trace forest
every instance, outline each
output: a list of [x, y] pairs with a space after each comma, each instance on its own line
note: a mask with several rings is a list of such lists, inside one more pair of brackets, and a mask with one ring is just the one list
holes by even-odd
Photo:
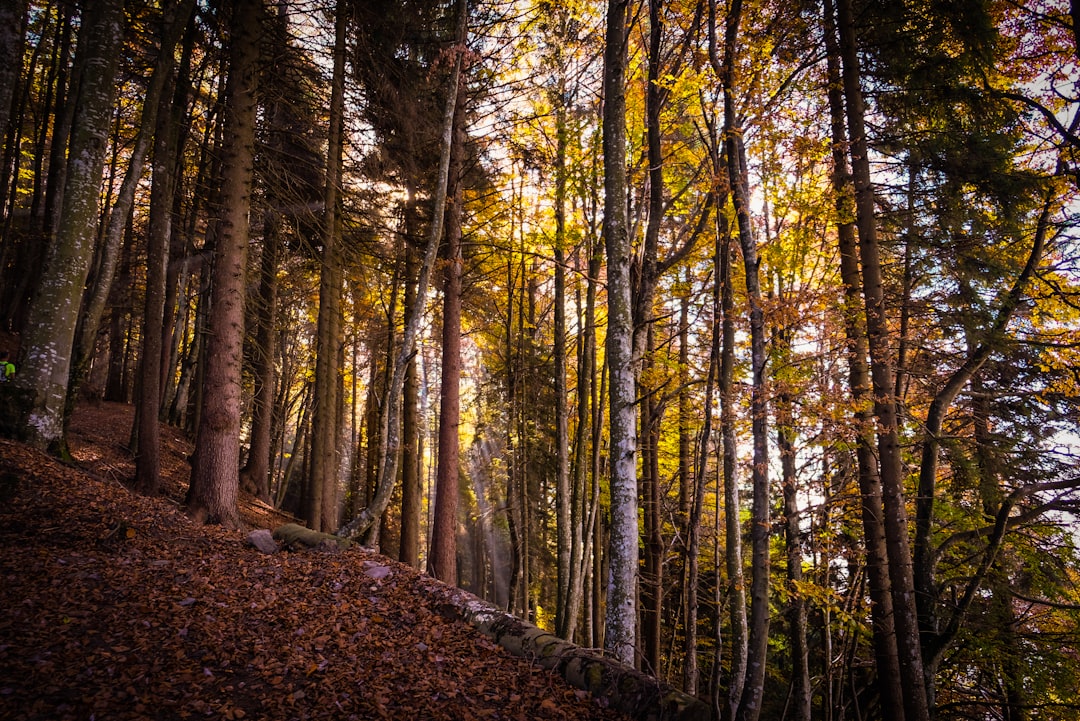
[[195, 443], [184, 511], [198, 522], [235, 529], [241, 492], [460, 587], [565, 639], [642, 670], [709, 704], [716, 720], [1080, 720], [1080, 3], [1049, 0], [5, 0], [0, 6], [0, 345], [16, 368], [0, 389], [0, 434], [65, 459], [72, 409], [103, 401], [132, 404], [133, 490], [161, 494], [161, 423], [177, 428]]

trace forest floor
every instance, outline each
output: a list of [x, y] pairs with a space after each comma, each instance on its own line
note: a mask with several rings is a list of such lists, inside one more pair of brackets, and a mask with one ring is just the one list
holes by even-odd
[[[132, 416], [129, 405], [105, 404], [78, 409], [68, 438], [76, 464], [70, 467], [27, 447], [0, 439], [0, 714], [0, 719], [66, 720], [179, 719], [392, 719], [429, 720], [516, 719], [625, 719], [550, 672], [510, 654], [464, 622], [443, 611], [436, 582], [413, 569], [355, 547], [341, 552], [283, 550], [267, 556], [247, 543], [245, 533], [195, 524], [179, 508], [187, 484], [189, 444], [176, 429], [162, 426], [164, 497], [146, 498], [127, 489], [135, 468], [126, 447]], [[252, 498], [243, 498], [242, 519], [250, 528], [272, 528], [291, 519]]]

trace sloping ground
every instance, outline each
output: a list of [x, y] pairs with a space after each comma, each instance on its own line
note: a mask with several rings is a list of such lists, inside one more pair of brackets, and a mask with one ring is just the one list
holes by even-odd
[[[174, 497], [185, 472], [183, 439], [166, 430], [166, 484], [174, 498], [150, 499], [130, 493], [122, 483], [132, 475], [121, 441], [131, 424], [125, 408], [105, 406], [81, 412], [73, 427], [72, 449], [83, 470], [67, 467], [21, 445], [0, 441], [0, 718], [7, 719], [380, 719], [625, 719], [584, 691], [574, 689], [549, 671], [504, 651], [495, 642], [446, 610], [446, 603], [419, 572], [355, 548], [336, 553], [305, 551], [264, 555], [248, 545], [242, 533], [195, 525], [179, 511]], [[243, 517], [254, 526], [272, 527], [285, 519], [249, 499]]]

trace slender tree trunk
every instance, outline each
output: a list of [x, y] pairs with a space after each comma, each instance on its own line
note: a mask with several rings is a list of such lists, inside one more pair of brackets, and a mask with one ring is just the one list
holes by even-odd
[[764, 690], [769, 623], [769, 588], [770, 566], [769, 549], [770, 521], [768, 463], [768, 424], [765, 379], [766, 349], [765, 326], [759, 278], [759, 260], [750, 218], [748, 181], [741, 127], [736, 116], [734, 77], [735, 51], [741, 17], [741, 0], [734, 0], [729, 10], [726, 29], [723, 74], [725, 136], [728, 170], [742, 253], [746, 290], [750, 308], [751, 354], [751, 408], [753, 451], [752, 483], [753, 497], [751, 522], [752, 563], [751, 600], [746, 681], [735, 716], [736, 721], [755, 721], [760, 713]]
[[608, 556], [610, 565], [605, 623], [605, 649], [621, 662], [631, 664], [635, 661], [636, 635], [636, 581], [638, 561], [637, 447], [636, 427], [636, 382], [633, 364], [633, 322], [630, 273], [630, 243], [626, 205], [626, 127], [625, 72], [627, 52], [627, 0], [608, 0], [605, 47], [603, 133], [605, 190], [603, 231], [606, 247], [608, 290], [608, 326], [606, 346], [609, 367], [611, 532]]
[[239, 475], [239, 451], [245, 275], [256, 116], [256, 92], [258, 73], [259, 41], [263, 11], [262, 0], [237, 0], [233, 10], [229, 76], [226, 85], [226, 109], [221, 186], [221, 220], [216, 240], [210, 322], [202, 387], [202, 409], [197, 431], [191, 481], [187, 498], [188, 512], [197, 519], [233, 527], [239, 526], [237, 503]]
[[855, 413], [857, 474], [860, 491], [867, 578], [871, 601], [870, 606], [877, 673], [876, 680], [884, 721], [904, 721], [904, 708], [894, 621], [892, 595], [884, 533], [881, 482], [874, 450], [872, 404], [864, 314], [861, 308], [860, 288], [862, 284], [854, 222], [846, 219], [854, 218], [851, 178], [844, 150], [847, 146], [839, 53], [832, 0], [825, 0], [825, 36], [828, 67], [833, 169], [832, 180], [840, 222], [837, 227], [841, 277], [844, 287], [844, 317], [848, 364], [848, 386], [856, 405]]
[[572, 552], [578, 532], [574, 525], [574, 494], [571, 486], [569, 444], [569, 414], [567, 390], [567, 367], [565, 247], [566, 185], [566, 111], [562, 99], [565, 95], [565, 81], [560, 77], [561, 92], [556, 107], [556, 161], [555, 178], [554, 303], [553, 356], [555, 380], [555, 406], [557, 575], [556, 631], [559, 636], [572, 641], [573, 621], [568, 617], [571, 611], [569, 599], [577, 577], [576, 567], [572, 562]]
[[462, 56], [466, 37], [467, 7], [466, 0], [457, 0], [458, 21], [457, 38], [459, 50], [455, 55], [448, 85], [447, 103], [443, 115], [439, 172], [433, 202], [433, 212], [418, 280], [414, 305], [409, 309], [401, 345], [393, 366], [390, 380], [385, 395], [385, 411], [381, 420], [382, 437], [375, 495], [368, 507], [338, 530], [338, 535], [351, 538], [363, 535], [369, 545], [377, 539], [382, 515], [389, 504], [396, 483], [398, 458], [401, 442], [401, 430], [400, 417], [405, 374], [408, 362], [415, 350], [415, 341], [426, 304], [429, 281], [442, 236], [444, 209], [446, 204], [454, 120], [462, 68]]
[[736, 404], [734, 377], [735, 355], [735, 332], [731, 261], [732, 261], [731, 237], [726, 231], [721, 241], [722, 245], [719, 281], [722, 285], [721, 309], [722, 313], [722, 342], [720, 380], [725, 533], [725, 564], [730, 589], [728, 599], [731, 628], [731, 663], [729, 684], [728, 711], [733, 719], [746, 681], [748, 653], [748, 622], [742, 548], [741, 504], [739, 482], [737, 471]]
[[63, 208], [57, 233], [47, 252], [47, 263], [27, 316], [36, 321], [28, 326], [23, 341], [22, 367], [15, 380], [15, 387], [25, 393], [26, 399], [21, 426], [33, 446], [66, 455], [64, 432], [67, 388], [70, 374], [76, 322], [84, 285], [93, 257], [101, 183], [122, 37], [124, 16], [122, 1], [97, 4], [91, 16], [84, 19], [78, 52], [83, 58], [84, 76], [81, 82], [80, 109], [73, 127]]
[[308, 524], [314, 530], [329, 531], [337, 527], [337, 491], [340, 468], [340, 455], [338, 450], [339, 376], [338, 350], [341, 344], [342, 256], [340, 246], [340, 225], [338, 217], [342, 164], [344, 97], [345, 49], [347, 18], [344, 6], [339, 1], [335, 14], [334, 65], [331, 92], [322, 238], [323, 244], [317, 336], [314, 407], [312, 422], [312, 443], [311, 476], [308, 481], [310, 497]]
[[460, 470], [459, 452], [461, 349], [461, 304], [463, 262], [461, 244], [463, 201], [462, 176], [464, 145], [464, 99], [460, 87], [451, 152], [449, 197], [446, 212], [446, 260], [444, 283], [439, 438], [436, 480], [436, 493], [428, 571], [435, 577], [453, 585], [457, 585], [456, 546], [458, 497]]
[[[411, 357], [408, 362], [403, 388], [402, 431], [402, 476], [401, 535], [399, 547], [399, 561], [411, 566], [419, 567], [421, 500], [418, 408], [419, 388], [417, 365], [415, 357]], [[410, 244], [415, 228], [414, 194], [410, 183], [407, 193], [405, 212], [405, 254], [404, 307], [412, 307], [415, 300], [416, 255]]]
[[255, 315], [256, 325], [252, 366], [252, 376], [254, 380], [254, 396], [252, 402], [252, 423], [247, 461], [241, 475], [251, 480], [256, 496], [269, 503], [271, 499], [269, 482], [271, 445], [275, 400], [275, 383], [274, 360], [277, 353], [275, 321], [277, 316], [277, 276], [280, 241], [280, 215], [275, 209], [267, 209], [263, 217], [263, 244], [258, 295], [258, 311]]
[[863, 291], [875, 417], [877, 421], [878, 455], [882, 486], [885, 536], [892, 590], [897, 642], [906, 721], [928, 721], [929, 713], [915, 604], [913, 571], [903, 484], [904, 476], [900, 445], [893, 370], [891, 362], [880, 254], [877, 237], [875, 200], [871, 177], [864, 117], [864, 106], [851, 0], [838, 0], [837, 24], [839, 32], [843, 82], [848, 124]]
[[[146, 102], [156, 102], [161, 106], [155, 113], [143, 112], [143, 120], [155, 118], [153, 165], [148, 234], [146, 283], [143, 319], [143, 350], [141, 355], [138, 412], [136, 416], [138, 423], [135, 483], [147, 495], [157, 495], [160, 491], [159, 419], [162, 400], [163, 331], [165, 307], [166, 271], [172, 226], [171, 217], [175, 191], [174, 180], [175, 145], [172, 130], [171, 95], [166, 95], [164, 81], [155, 94], [147, 97]], [[163, 62], [159, 62], [154, 72], [172, 78], [172, 47], [162, 49]], [[95, 325], [94, 332], [83, 341], [91, 344], [81, 350], [87, 360], [91, 357], [103, 304], [96, 318], [86, 317], [83, 322]], [[69, 392], [69, 402], [73, 402], [81, 370], [76, 367]]]
[[[713, 397], [720, 365], [722, 300], [721, 283], [721, 253], [727, 249], [718, 239], [714, 244], [713, 263], [715, 281], [713, 286], [712, 307], [712, 326], [709, 360], [704, 392], [704, 419], [692, 475], [693, 487], [687, 510], [686, 599], [684, 655], [684, 692], [696, 696], [698, 692], [698, 604], [701, 526], [704, 508], [705, 481], [712, 435], [713, 411]], [[688, 341], [687, 302], [684, 298], [680, 324], [680, 365], [688, 365], [686, 346]], [[689, 413], [688, 408], [685, 413], [680, 409], [680, 417]]]
[[[794, 721], [810, 721], [812, 697], [807, 636], [807, 605], [801, 586], [803, 582], [803, 560], [800, 523], [801, 515], [798, 502], [797, 490], [795, 438], [793, 409], [794, 401], [790, 389], [783, 389], [777, 395], [776, 406], [777, 443], [780, 453], [785, 523], [785, 544], [789, 598], [786, 611], [791, 664], [791, 695], [789, 703]], [[790, 350], [790, 332], [785, 330], [779, 334], [785, 336], [780, 342], [783, 347], [782, 354]]]

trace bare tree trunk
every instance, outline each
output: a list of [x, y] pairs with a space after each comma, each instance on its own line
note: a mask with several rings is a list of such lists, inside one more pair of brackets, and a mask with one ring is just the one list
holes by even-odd
[[[402, 433], [402, 474], [401, 535], [399, 547], [399, 561], [411, 566], [419, 568], [419, 553], [421, 506], [418, 411], [417, 407], [419, 392], [416, 358], [412, 357], [408, 362], [403, 388]], [[412, 307], [415, 300], [415, 278], [417, 271], [415, 253], [409, 243], [415, 227], [415, 213], [412, 187], [407, 192], [405, 215], [405, 254], [404, 307]]]
[[741, 128], [736, 117], [734, 77], [735, 51], [741, 17], [742, 0], [734, 0], [729, 10], [725, 32], [725, 47], [723, 72], [724, 118], [728, 171], [742, 252], [746, 290], [750, 308], [751, 354], [751, 412], [753, 445], [751, 534], [752, 552], [751, 600], [746, 681], [735, 716], [736, 721], [756, 721], [760, 713], [764, 690], [769, 623], [769, 586], [770, 568], [769, 547], [770, 521], [768, 463], [768, 421], [765, 382], [766, 346], [764, 312], [762, 305], [759, 276], [759, 260], [750, 218], [748, 182]]
[[[151, 113], [144, 107], [143, 120], [155, 119], [152, 185], [148, 226], [146, 285], [144, 305], [138, 412], [136, 416], [138, 424], [135, 483], [147, 495], [157, 495], [160, 490], [160, 443], [159, 418], [162, 399], [163, 331], [165, 307], [166, 271], [172, 226], [171, 215], [175, 195], [174, 173], [176, 148], [172, 128], [171, 97], [165, 94], [167, 83], [163, 81], [154, 95], [148, 95], [145, 102], [154, 102], [162, 107]], [[91, 345], [82, 349], [88, 367], [97, 335], [96, 328], [105, 305], [103, 293], [101, 308], [83, 321], [94, 326], [94, 331], [83, 341]], [[162, 57], [153, 71], [171, 80], [173, 66], [173, 47], [162, 48]], [[86, 370], [75, 367], [68, 402], [73, 402], [80, 376]], [[181, 18], [174, 21], [182, 30]], [[107, 281], [111, 286], [111, 270]], [[119, 245], [119, 231], [115, 243]]]
[[633, 318], [631, 301], [630, 250], [626, 204], [626, 162], [625, 73], [627, 49], [627, 0], [608, 0], [605, 44], [603, 134], [605, 191], [603, 231], [606, 245], [609, 319], [606, 345], [609, 368], [611, 531], [608, 554], [610, 566], [605, 623], [605, 648], [617, 660], [632, 666], [635, 660], [636, 636], [636, 582], [638, 558], [637, 448], [636, 425], [636, 382], [633, 364]]
[[580, 516], [574, 512], [574, 493], [571, 487], [569, 443], [569, 413], [567, 391], [567, 370], [565, 244], [566, 189], [566, 111], [563, 100], [565, 96], [565, 80], [560, 76], [560, 93], [555, 110], [556, 116], [556, 163], [555, 176], [554, 303], [553, 356], [555, 380], [555, 407], [557, 574], [556, 634], [571, 641], [574, 621], [570, 620], [572, 588], [578, 577], [572, 559], [578, 529], [572, 525], [574, 520], [580, 521]]
[[377, 538], [382, 515], [389, 504], [397, 477], [397, 467], [401, 436], [400, 417], [404, 379], [408, 362], [414, 352], [416, 336], [424, 313], [430, 277], [442, 236], [444, 210], [447, 198], [450, 158], [455, 112], [462, 67], [467, 17], [467, 0], [458, 0], [458, 49], [455, 54], [448, 87], [447, 102], [443, 118], [439, 172], [433, 203], [433, 212], [418, 280], [415, 301], [409, 311], [400, 349], [395, 360], [385, 396], [385, 411], [382, 417], [382, 438], [375, 495], [368, 507], [337, 531], [340, 536], [354, 538], [363, 534], [367, 543], [372, 544]]
[[73, 128], [67, 166], [68, 170], [59, 227], [47, 251], [47, 261], [28, 314], [35, 322], [25, 330], [22, 363], [13, 386], [26, 394], [19, 425], [30, 443], [39, 448], [66, 455], [64, 433], [67, 391], [71, 367], [76, 323], [84, 286], [93, 257], [102, 174], [112, 111], [116, 72], [118, 67], [124, 19], [122, 1], [95, 4], [91, 17], [84, 18], [78, 50], [84, 68], [78, 112]]
[[[797, 488], [795, 438], [792, 390], [781, 388], [776, 400], [777, 443], [780, 453], [784, 507], [786, 565], [789, 597], [786, 612], [791, 664], [791, 691], [790, 702], [793, 721], [811, 721], [812, 690], [809, 665], [809, 651], [807, 641], [807, 605], [803, 592], [799, 587], [803, 582], [803, 560], [800, 523], [801, 515], [798, 503]], [[782, 337], [774, 350], [785, 355], [790, 352], [790, 331], [783, 329], [777, 334]]]
[[339, 2], [335, 12], [335, 29], [334, 64], [331, 93], [322, 232], [322, 262], [320, 278], [320, 299], [317, 323], [317, 342], [314, 403], [312, 422], [312, 457], [310, 465], [308, 523], [313, 530], [328, 531], [337, 527], [337, 491], [340, 469], [340, 457], [338, 439], [339, 425], [337, 421], [341, 399], [338, 390], [338, 380], [341, 370], [338, 360], [338, 351], [341, 341], [342, 262], [339, 215], [343, 133], [345, 50], [347, 16], [343, 5]]
[[263, 217], [263, 240], [258, 297], [259, 310], [255, 315], [257, 326], [255, 334], [252, 367], [254, 394], [252, 402], [252, 423], [247, 460], [241, 475], [252, 483], [256, 496], [268, 503], [271, 499], [269, 482], [271, 445], [275, 399], [275, 383], [274, 360], [277, 352], [275, 322], [277, 315], [277, 276], [280, 241], [280, 215], [275, 209], [267, 209]]
[[[685, 658], [683, 690], [688, 694], [696, 696], [698, 692], [698, 598], [701, 525], [704, 508], [705, 480], [712, 434], [713, 412], [713, 396], [720, 364], [721, 346], [721, 253], [726, 251], [726, 246], [717, 240], [714, 244], [714, 279], [712, 305], [712, 327], [709, 360], [704, 392], [704, 420], [700, 436], [697, 456], [692, 471], [693, 487], [687, 510], [686, 598], [684, 654]], [[680, 366], [688, 365], [686, 346], [688, 342], [687, 302], [684, 298], [680, 324]], [[689, 409], [680, 412], [680, 416], [688, 415]]]
[[238, 526], [239, 441], [240, 431], [242, 346], [243, 342], [245, 275], [256, 117], [256, 95], [259, 46], [263, 9], [262, 0], [237, 0], [233, 10], [229, 77], [226, 86], [226, 109], [221, 186], [221, 220], [216, 240], [210, 317], [202, 389], [203, 404], [197, 432], [191, 479], [187, 498], [188, 512], [197, 519], [230, 527]]
[[[874, 450], [873, 424], [864, 314], [861, 309], [861, 277], [854, 223], [845, 219], [837, 227], [841, 277], [844, 287], [849, 389], [856, 403], [856, 449], [867, 573], [871, 602], [870, 607], [877, 672], [877, 684], [884, 721], [904, 721], [904, 708], [894, 622], [891, 586], [885, 542], [881, 482]], [[833, 184], [838, 215], [843, 219], [853, 217], [851, 178], [844, 150], [847, 144], [840, 73], [840, 60], [832, 0], [825, 0], [825, 37], [829, 78], [829, 96], [833, 150]]]
[[851, 0], [837, 0], [837, 15], [855, 197], [856, 223], [858, 233], [874, 411], [878, 426], [878, 453], [882, 486], [886, 548], [888, 556], [906, 721], [929, 721], [929, 712], [915, 604], [913, 571], [903, 484], [904, 476], [900, 445], [893, 370], [891, 362], [880, 254], [877, 237], [875, 198], [871, 178], [864, 115], [864, 106]]
[[446, 213], [446, 260], [444, 282], [439, 437], [436, 480], [436, 493], [428, 570], [435, 577], [453, 585], [457, 585], [456, 549], [457, 515], [460, 469], [460, 443], [461, 305], [463, 257], [461, 248], [462, 216], [462, 175], [464, 147], [464, 131], [463, 94], [459, 89], [452, 142], [448, 198]]

